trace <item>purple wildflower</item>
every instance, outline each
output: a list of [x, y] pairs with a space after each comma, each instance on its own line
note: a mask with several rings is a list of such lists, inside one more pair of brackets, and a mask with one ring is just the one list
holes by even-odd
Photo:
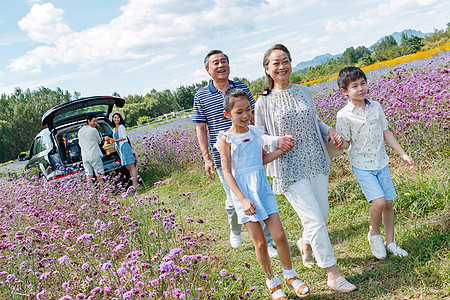
[[62, 257], [58, 259], [58, 261], [60, 264], [64, 264], [68, 262], [69, 260], [67, 256], [62, 256]]

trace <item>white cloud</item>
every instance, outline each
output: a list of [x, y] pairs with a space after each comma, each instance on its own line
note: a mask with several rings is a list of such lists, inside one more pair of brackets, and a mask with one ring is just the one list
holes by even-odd
[[194, 46], [189, 53], [189, 55], [197, 55], [202, 54], [206, 55], [209, 49], [209, 47], [205, 45], [197, 45], [199, 46]]
[[63, 10], [55, 8], [50, 2], [45, 4], [35, 4], [27, 15], [18, 22], [19, 28], [22, 30], [27, 31], [28, 35], [33, 41], [50, 44], [54, 42], [61, 36], [71, 32], [70, 28], [63, 19]]
[[170, 53], [172, 49], [197, 44], [198, 37], [213, 38], [232, 31], [247, 31], [255, 26], [249, 15], [256, 12], [259, 4], [250, 3], [244, 0], [234, 1], [235, 6], [230, 6], [228, 2], [220, 0], [212, 1], [205, 0], [192, 2], [183, 0], [176, 0], [153, 2], [142, 0], [132, 0], [126, 5], [121, 8], [122, 14], [107, 24], [103, 24], [78, 32], [73, 32], [63, 18], [63, 10], [55, 8], [51, 3], [33, 5], [30, 11], [19, 23], [20, 28], [25, 31], [34, 42], [48, 43], [51, 48], [46, 51], [39, 47], [27, 52], [24, 56], [13, 59], [9, 67], [12, 71], [21, 72], [38, 72], [45, 66], [49, 66], [57, 64], [74, 64], [84, 68], [92, 67], [104, 63], [126, 61], [158, 56], [162, 52]]
[[204, 68], [200, 69], [197, 69], [189, 74], [180, 76], [181, 77], [171, 77], [172, 79], [167, 81], [160, 85], [145, 89], [144, 92], [149, 92], [154, 88], [158, 90], [173, 89], [180, 86], [181, 85], [187, 85], [199, 83], [205, 80], [208, 81], [212, 78], [206, 73], [206, 72]]
[[440, 1], [436, 0], [390, 0], [389, 2], [380, 4], [372, 9], [367, 9], [354, 18], [349, 20], [339, 20], [335, 19], [327, 21], [325, 24], [325, 29], [328, 33], [345, 32], [349, 32], [358, 28], [367, 29], [382, 25], [389, 18], [391, 21], [393, 17], [399, 19], [405, 16], [409, 18], [415, 13], [418, 17], [425, 7], [430, 7], [435, 5]]
[[100, 69], [96, 69], [88, 72], [73, 72], [53, 77], [43, 79], [41, 78], [38, 80], [32, 80], [20, 82], [6, 86], [0, 86], [0, 94], [12, 94], [17, 87], [19, 87], [22, 89], [28, 89], [32, 90], [37, 89], [43, 86], [48, 86], [66, 81], [71, 81], [69, 80], [91, 77], [96, 75], [102, 71]]
[[25, 55], [18, 58], [14, 60], [12, 64], [10, 65], [10, 69], [15, 72], [36, 73], [41, 73], [43, 64], [51, 65], [55, 65], [54, 54], [55, 56], [55, 49], [51, 47], [45, 46], [41, 46], [43, 47], [38, 47], [32, 50], [27, 52]]
[[175, 57], [175, 55], [169, 54], [164, 54], [152, 58], [151, 60], [139, 66], [128, 69], [124, 72], [131, 72], [136, 70], [141, 69], [145, 67], [159, 63], [162, 63], [168, 61], [174, 57]]

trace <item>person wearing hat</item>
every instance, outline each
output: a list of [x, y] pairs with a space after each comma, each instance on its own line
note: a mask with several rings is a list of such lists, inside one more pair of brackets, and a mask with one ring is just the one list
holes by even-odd
[[132, 149], [129, 143], [126, 135], [126, 131], [124, 125], [124, 115], [118, 111], [113, 111], [109, 116], [110, 121], [113, 123], [114, 127], [113, 137], [109, 142], [115, 142], [115, 146], [121, 160], [121, 165], [126, 167], [130, 174], [132, 180], [132, 184], [135, 189], [138, 185], [138, 175], [135, 163], [136, 162], [134, 156]]

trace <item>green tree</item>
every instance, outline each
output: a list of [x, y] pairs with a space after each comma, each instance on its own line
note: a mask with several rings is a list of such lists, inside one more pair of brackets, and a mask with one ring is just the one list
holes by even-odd
[[372, 58], [377, 61], [382, 61], [386, 60], [390, 58], [388, 54], [386, 53], [388, 49], [397, 46], [397, 42], [395, 40], [392, 35], [388, 36], [385, 36], [381, 41], [376, 44], [372, 46]]
[[181, 110], [184, 110], [189, 109], [193, 107], [193, 100], [196, 92], [202, 87], [207, 85], [208, 83], [207, 81], [203, 81], [199, 84], [195, 84], [187, 86], [182, 86], [178, 87], [174, 93], [175, 100], [178, 104], [180, 106]]
[[357, 62], [357, 58], [356, 56], [355, 49], [352, 47], [346, 49], [340, 58], [343, 64], [347, 65], [351, 65]]
[[361, 66], [367, 66], [372, 64], [376, 62], [375, 61], [370, 54], [367, 54], [365, 55], [359, 59], [358, 64]]
[[174, 96], [170, 90], [166, 90], [159, 92], [154, 89], [150, 92], [150, 97], [152, 98], [150, 106], [149, 116], [153, 118], [161, 115], [176, 111], [180, 111], [181, 109], [180, 105], [176, 101]]
[[418, 52], [422, 48], [423, 44], [423, 39], [417, 36], [412, 36], [408, 38], [401, 44], [406, 48], [406, 54], [410, 54]]
[[68, 91], [64, 91], [58, 88], [54, 91], [41, 86], [38, 90], [32, 91], [28, 89], [24, 91], [17, 87], [12, 95], [1, 95], [0, 106], [1, 117], [0, 115], [1, 126], [0, 147], [3, 153], [0, 157], [2, 162], [16, 158], [17, 154], [24, 151], [28, 151], [32, 140], [41, 129], [41, 119], [43, 114], [49, 109], [60, 104], [71, 100], [72, 96]]
[[355, 54], [357, 62], [358, 61], [363, 57], [369, 55], [370, 57], [371, 51], [369, 49], [364, 46], [358, 46], [355, 50]]

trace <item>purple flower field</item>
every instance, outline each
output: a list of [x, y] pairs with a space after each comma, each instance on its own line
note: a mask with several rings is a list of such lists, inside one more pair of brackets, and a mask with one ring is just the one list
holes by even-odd
[[166, 130], [162, 131], [155, 130], [151, 131], [141, 131], [133, 138], [133, 149], [136, 155], [138, 172], [146, 179], [149, 179], [154, 182], [168, 176], [171, 172], [185, 168], [194, 163], [199, 163], [201, 160], [201, 154], [193, 124], [190, 118], [185, 118], [180, 120], [165, 124]]
[[[439, 56], [424, 60], [398, 66], [394, 68], [374, 71], [367, 74], [369, 87], [368, 99], [379, 101], [384, 109], [390, 128], [404, 149], [411, 154], [421, 158], [426, 154], [428, 159], [439, 157], [449, 152], [450, 127], [450, 57], [448, 52]], [[320, 116], [326, 123], [334, 125], [337, 111], [347, 103], [347, 98], [338, 90], [335, 80], [321, 85], [314, 86], [312, 90], [315, 97], [317, 110]]]
[[[165, 177], [178, 170], [189, 170], [201, 166], [201, 158], [194, 128], [189, 118], [166, 124], [164, 128], [130, 133], [133, 149], [136, 153], [142, 185], [157, 181], [153, 190], [141, 190], [137, 193], [115, 178], [109, 178], [103, 186], [86, 183], [84, 177], [75, 177], [63, 182], [54, 182], [26, 174], [0, 179], [0, 299], [212, 299], [251, 298], [254, 288], [248, 287], [235, 271], [213, 263], [211, 255], [215, 246], [214, 233], [203, 227], [203, 220], [191, 218], [201, 204], [195, 204], [194, 195], [187, 191], [174, 191], [170, 198], [171, 207], [158, 195], [158, 186]], [[379, 101], [384, 108], [392, 130], [404, 148], [416, 158], [432, 160], [449, 154], [450, 96], [450, 59], [448, 54], [411, 64], [369, 73], [370, 98]], [[332, 82], [312, 87], [319, 115], [327, 124], [335, 124], [335, 114], [347, 101]], [[174, 204], [192, 207], [191, 215], [183, 215]]]
[[[97, 186], [84, 182], [84, 178], [73, 178], [64, 182], [48, 182], [35, 176], [22, 176], [14, 178], [0, 180], [0, 212], [1, 216], [0, 269], [0, 298], [5, 299], [64, 299], [212, 299], [238, 279], [231, 271], [226, 273], [211, 270], [208, 252], [215, 239], [210, 233], [193, 230], [194, 219], [175, 214], [177, 208], [167, 208], [156, 192], [140, 198], [132, 189], [127, 191], [123, 185], [113, 178], [103, 186]], [[175, 194], [173, 201], [177, 198], [190, 200], [192, 193]], [[201, 224], [203, 220], [199, 219], [194, 222]]]

